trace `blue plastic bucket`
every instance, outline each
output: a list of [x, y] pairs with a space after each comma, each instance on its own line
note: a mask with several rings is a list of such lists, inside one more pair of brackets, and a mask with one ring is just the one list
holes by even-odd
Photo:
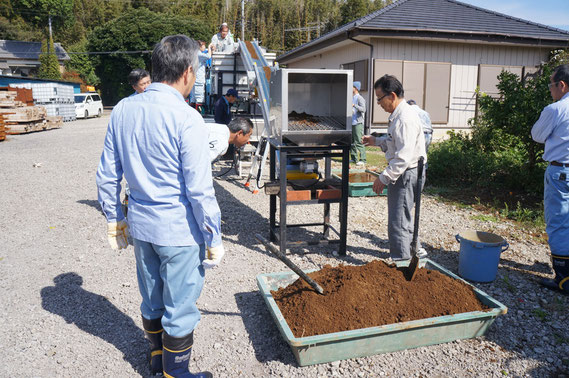
[[459, 275], [464, 278], [470, 281], [481, 282], [492, 282], [496, 277], [497, 271], [501, 253], [507, 250], [510, 245], [500, 236], [495, 234], [484, 232], [467, 230], [456, 235], [456, 240], [460, 243], [459, 264]]

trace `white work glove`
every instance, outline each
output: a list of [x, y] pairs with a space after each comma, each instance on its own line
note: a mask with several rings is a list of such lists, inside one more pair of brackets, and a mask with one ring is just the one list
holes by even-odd
[[128, 225], [124, 220], [120, 220], [122, 221], [116, 222], [108, 223], [108, 235], [107, 233], [109, 243], [112, 249], [119, 250], [125, 248], [127, 248], [128, 244]]
[[206, 254], [206, 258], [202, 263], [205, 269], [210, 269], [218, 266], [225, 253], [224, 248], [222, 244], [215, 247], [207, 247]]

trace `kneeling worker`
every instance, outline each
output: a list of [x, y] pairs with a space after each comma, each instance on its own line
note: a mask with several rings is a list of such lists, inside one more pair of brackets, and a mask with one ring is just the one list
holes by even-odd
[[230, 144], [232, 144], [238, 149], [248, 143], [254, 127], [253, 123], [249, 118], [239, 117], [230, 122], [227, 126], [222, 124], [212, 123], [207, 123], [206, 125], [209, 129], [209, 137], [208, 137], [210, 153], [210, 158], [212, 162], [226, 153]]

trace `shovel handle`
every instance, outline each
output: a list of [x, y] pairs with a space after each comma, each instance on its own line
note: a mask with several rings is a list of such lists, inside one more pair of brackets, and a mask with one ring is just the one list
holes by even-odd
[[255, 234], [255, 238], [266, 247], [266, 249], [272, 253], [282, 261], [286, 265], [291, 269], [306, 282], [315, 290], [320, 294], [324, 294], [323, 288], [305, 273], [295, 264], [283, 254], [266, 239], [262, 236], [258, 234]]
[[424, 157], [421, 156], [418, 161], [418, 165], [417, 174], [418, 174], [416, 187], [415, 208], [414, 228], [411, 249], [414, 256], [417, 252], [417, 246], [419, 225], [420, 215], [421, 193], [423, 179]]

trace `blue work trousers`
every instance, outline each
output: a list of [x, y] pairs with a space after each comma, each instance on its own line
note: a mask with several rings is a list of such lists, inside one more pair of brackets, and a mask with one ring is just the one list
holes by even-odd
[[200, 295], [203, 287], [205, 273], [202, 263], [205, 257], [205, 244], [189, 246], [161, 246], [139, 240], [134, 238], [134, 248], [136, 260], [139, 290], [142, 297], [141, 312], [143, 317], [147, 319], [154, 319], [162, 317], [162, 326], [169, 336], [182, 337], [191, 333], [200, 321], [200, 315], [196, 302]]
[[544, 180], [544, 214], [546, 225], [546, 231], [548, 235], [548, 241], [552, 255], [561, 256], [569, 256], [569, 168], [549, 165], [546, 170]]

